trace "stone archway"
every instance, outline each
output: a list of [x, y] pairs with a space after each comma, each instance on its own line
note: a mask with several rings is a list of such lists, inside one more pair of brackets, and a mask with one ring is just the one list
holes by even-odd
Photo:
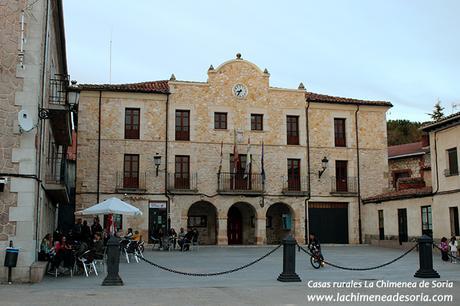
[[294, 227], [294, 213], [292, 209], [286, 204], [282, 203], [275, 203], [270, 206], [267, 211], [266, 216], [266, 238], [267, 244], [277, 244], [281, 243], [283, 238], [285, 238], [289, 233], [295, 236]]
[[227, 218], [227, 230], [228, 244], [256, 244], [256, 211], [253, 206], [247, 203], [243, 202], [239, 202], [234, 204], [229, 208]]
[[191, 205], [188, 211], [187, 217], [187, 227], [192, 228], [196, 228], [199, 234], [199, 243], [206, 245], [212, 245], [217, 243], [217, 210], [215, 206], [209, 202], [204, 201], [200, 201]]

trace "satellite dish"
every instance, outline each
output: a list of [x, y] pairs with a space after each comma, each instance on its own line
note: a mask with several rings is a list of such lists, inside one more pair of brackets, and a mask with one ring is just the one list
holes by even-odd
[[28, 111], [26, 110], [21, 110], [18, 114], [18, 121], [21, 131], [29, 132], [30, 131], [34, 128], [34, 125], [31, 117]]

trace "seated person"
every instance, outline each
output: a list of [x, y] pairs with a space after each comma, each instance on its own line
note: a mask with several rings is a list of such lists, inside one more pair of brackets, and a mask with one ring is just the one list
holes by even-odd
[[101, 238], [101, 234], [97, 233], [94, 235], [93, 246], [91, 252], [94, 259], [103, 259], [104, 255], [104, 246], [103, 242]]
[[174, 250], [176, 248], [177, 238], [177, 234], [175, 230], [173, 229], [175, 228], [171, 228], [169, 231], [169, 241], [172, 245]]
[[131, 239], [133, 235], [133, 230], [132, 228], [128, 228], [126, 235], [123, 237], [126, 239]]
[[141, 236], [138, 230], [136, 230], [132, 236], [131, 239], [132, 240], [140, 242], [141, 238]]
[[38, 255], [38, 260], [41, 261], [49, 261], [54, 255], [53, 239], [50, 234], [47, 234], [42, 240], [40, 246], [40, 251]]
[[321, 252], [321, 247], [318, 239], [314, 233], [310, 233], [309, 235], [309, 239], [308, 248], [311, 253], [315, 255], [318, 255], [320, 260], [321, 260], [321, 265], [324, 266], [323, 259], [324, 261], [324, 258]]
[[55, 250], [56, 254], [53, 259], [52, 263], [54, 268], [59, 269], [62, 263], [64, 268], [72, 268], [73, 264], [73, 260], [72, 249], [70, 245], [67, 241], [66, 236], [62, 236], [61, 240], [55, 243]]
[[184, 237], [180, 242], [179, 240], [179, 246], [180, 246], [182, 251], [188, 251], [190, 247], [190, 243], [191, 243], [195, 235], [193, 231], [189, 228], [187, 231], [187, 232]]

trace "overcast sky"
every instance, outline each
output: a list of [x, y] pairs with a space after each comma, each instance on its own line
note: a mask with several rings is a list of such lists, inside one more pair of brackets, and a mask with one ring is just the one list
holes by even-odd
[[68, 62], [71, 78], [81, 83], [109, 83], [109, 41], [112, 36], [112, 83], [122, 83], [168, 79], [173, 72], [179, 80], [206, 81], [209, 64], [216, 66], [240, 53], [244, 58], [270, 71], [270, 86], [295, 88], [303, 81], [308, 91], [339, 96], [390, 101], [395, 105], [389, 112], [389, 119], [429, 120], [427, 114], [439, 97], [447, 114], [451, 114], [453, 103], [460, 104], [460, 1], [389, 0], [283, 1], [215, 1], [91, 0], [64, 0], [66, 35]]

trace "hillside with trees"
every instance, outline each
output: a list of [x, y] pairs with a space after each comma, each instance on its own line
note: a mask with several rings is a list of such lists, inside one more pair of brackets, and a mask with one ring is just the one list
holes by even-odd
[[419, 129], [423, 123], [418, 122], [414, 122], [407, 120], [388, 120], [387, 123], [388, 142], [388, 146], [396, 145], [415, 142], [420, 141], [422, 133]]

